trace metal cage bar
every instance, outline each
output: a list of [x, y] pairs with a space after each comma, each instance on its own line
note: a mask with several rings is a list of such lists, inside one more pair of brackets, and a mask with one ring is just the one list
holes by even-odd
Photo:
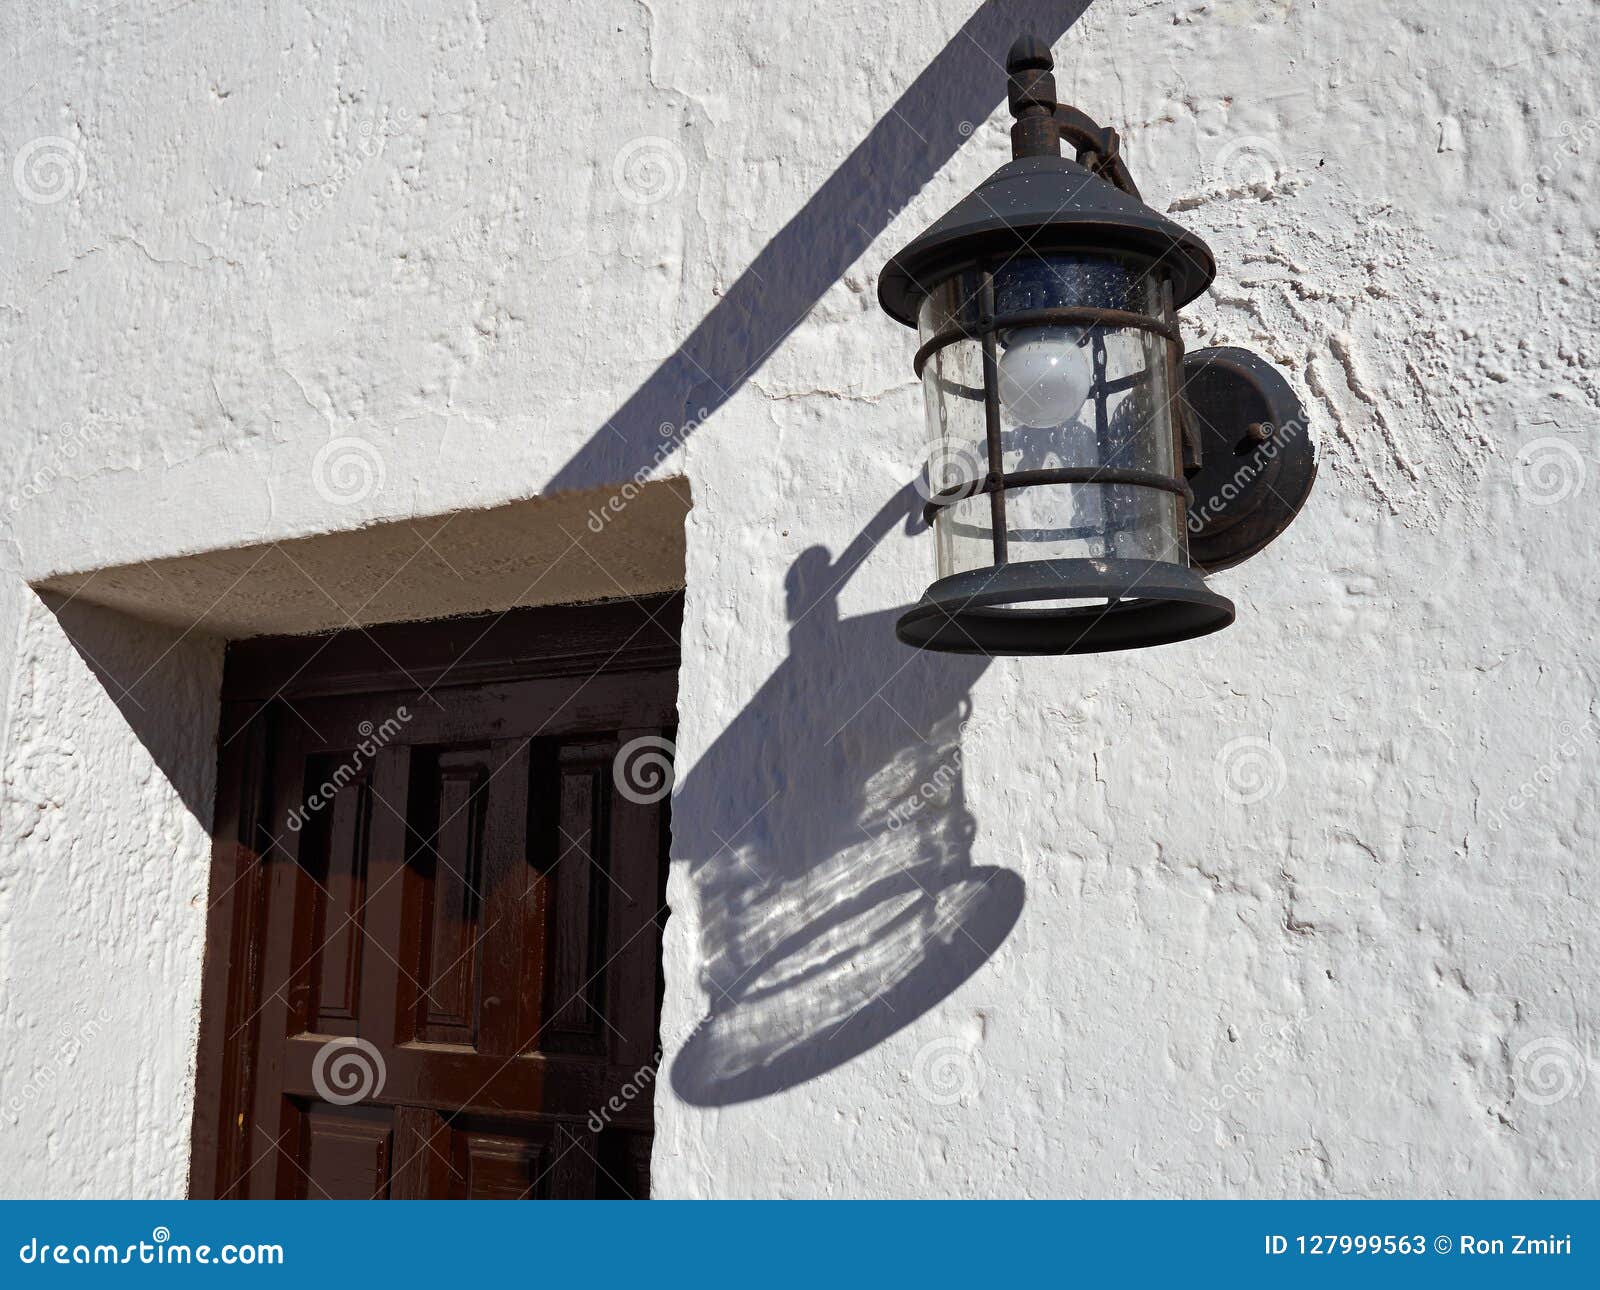
[[986, 272], [980, 299], [987, 298], [990, 304], [986, 311], [980, 303], [980, 317], [976, 326], [958, 321], [945, 326], [917, 350], [913, 365], [915, 375], [920, 379], [927, 362], [935, 353], [963, 339], [980, 339], [1016, 327], [1075, 325], [1151, 331], [1181, 347], [1181, 334], [1176, 326], [1156, 317], [1132, 311], [1093, 307], [1059, 307], [1021, 311], [997, 317], [993, 316], [992, 275]]
[[968, 480], [941, 490], [933, 495], [924, 506], [924, 519], [930, 525], [942, 510], [972, 497], [987, 493], [993, 495], [1011, 489], [1064, 484], [1129, 485], [1165, 491], [1192, 500], [1192, 491], [1184, 479], [1151, 471], [1131, 468], [1085, 467], [1052, 468], [993, 473], [980, 480]]
[[1008, 536], [1005, 489], [998, 482], [1003, 479], [1003, 453], [999, 396], [997, 339], [998, 331], [995, 321], [995, 295], [992, 269], [984, 268], [980, 288], [980, 330], [982, 349], [986, 438], [988, 473], [985, 483], [990, 502], [993, 562], [996, 567], [1006, 565], [1008, 558]]

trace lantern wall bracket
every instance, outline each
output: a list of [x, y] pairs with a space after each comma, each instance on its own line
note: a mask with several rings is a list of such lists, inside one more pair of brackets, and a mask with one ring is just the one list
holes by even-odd
[[1058, 105], [1054, 115], [1061, 139], [1075, 147], [1077, 162], [1127, 194], [1139, 199], [1141, 195], [1126, 165], [1122, 160], [1120, 135], [1115, 129], [1101, 126], [1080, 109], [1067, 105]]
[[1185, 472], [1192, 492], [1188, 514], [1190, 563], [1209, 573], [1228, 568], [1253, 556], [1283, 532], [1303, 508], [1315, 480], [1317, 463], [1302, 403], [1282, 373], [1248, 349], [1218, 346], [1186, 354], [1183, 363], [1185, 425], [1200, 442], [1199, 462]]

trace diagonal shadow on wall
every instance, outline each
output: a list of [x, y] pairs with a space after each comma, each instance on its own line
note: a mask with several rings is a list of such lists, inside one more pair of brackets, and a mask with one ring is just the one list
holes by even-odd
[[[960, 736], [971, 715], [970, 691], [988, 660], [912, 653], [895, 641], [892, 611], [844, 619], [838, 611], [837, 588], [901, 519], [914, 527], [920, 499], [909, 485], [880, 510], [836, 560], [821, 546], [802, 553], [787, 573], [790, 653], [674, 790], [674, 859], [689, 866], [700, 907], [702, 978], [711, 1006], [673, 1062], [672, 1087], [691, 1104], [720, 1105], [769, 1095], [838, 1066], [917, 1019], [978, 970], [1011, 931], [1023, 907], [1023, 882], [1010, 870], [971, 864], [975, 821], [965, 805]], [[990, 0], [979, 8], [679, 347], [552, 478], [547, 491], [586, 488], [642, 475], [731, 397], [947, 161], [999, 101], [1005, 52], [1024, 30], [1055, 43], [1091, 0]]]
[[[760, 253], [686, 339], [592, 437], [550, 478], [545, 493], [615, 484], [649, 469], [720, 407], [759, 369], [764, 361], [966, 141], [973, 123], [985, 121], [1001, 101], [1006, 51], [1025, 30], [1054, 44], [1088, 8], [1091, 0], [989, 0], [976, 11], [846, 159]], [[664, 441], [662, 427], [677, 431]]]

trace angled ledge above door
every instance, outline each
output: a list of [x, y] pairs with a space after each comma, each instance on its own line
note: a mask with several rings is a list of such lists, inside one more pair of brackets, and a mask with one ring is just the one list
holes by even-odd
[[142, 618], [231, 638], [270, 634], [303, 634], [378, 623], [432, 619], [525, 606], [572, 603], [670, 591], [683, 586], [684, 520], [690, 505], [689, 482], [682, 477], [533, 499], [488, 509], [392, 522], [360, 529], [50, 577], [35, 588], [114, 608]]

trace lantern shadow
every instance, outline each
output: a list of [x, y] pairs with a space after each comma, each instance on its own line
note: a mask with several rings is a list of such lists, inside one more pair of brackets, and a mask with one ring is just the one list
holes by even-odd
[[1024, 882], [1010, 869], [972, 865], [975, 820], [965, 803], [961, 740], [973, 719], [970, 690], [990, 660], [913, 651], [894, 639], [894, 612], [841, 617], [837, 591], [888, 528], [920, 511], [921, 497], [909, 486], [884, 507], [837, 561], [821, 546], [802, 552], [787, 573], [790, 654], [675, 787], [674, 857], [688, 865], [700, 910], [702, 977], [710, 1008], [672, 1064], [671, 1083], [678, 1095], [694, 1105], [724, 1105], [773, 1094], [841, 1065], [920, 1017], [978, 970], [1013, 928], [1023, 906]]

